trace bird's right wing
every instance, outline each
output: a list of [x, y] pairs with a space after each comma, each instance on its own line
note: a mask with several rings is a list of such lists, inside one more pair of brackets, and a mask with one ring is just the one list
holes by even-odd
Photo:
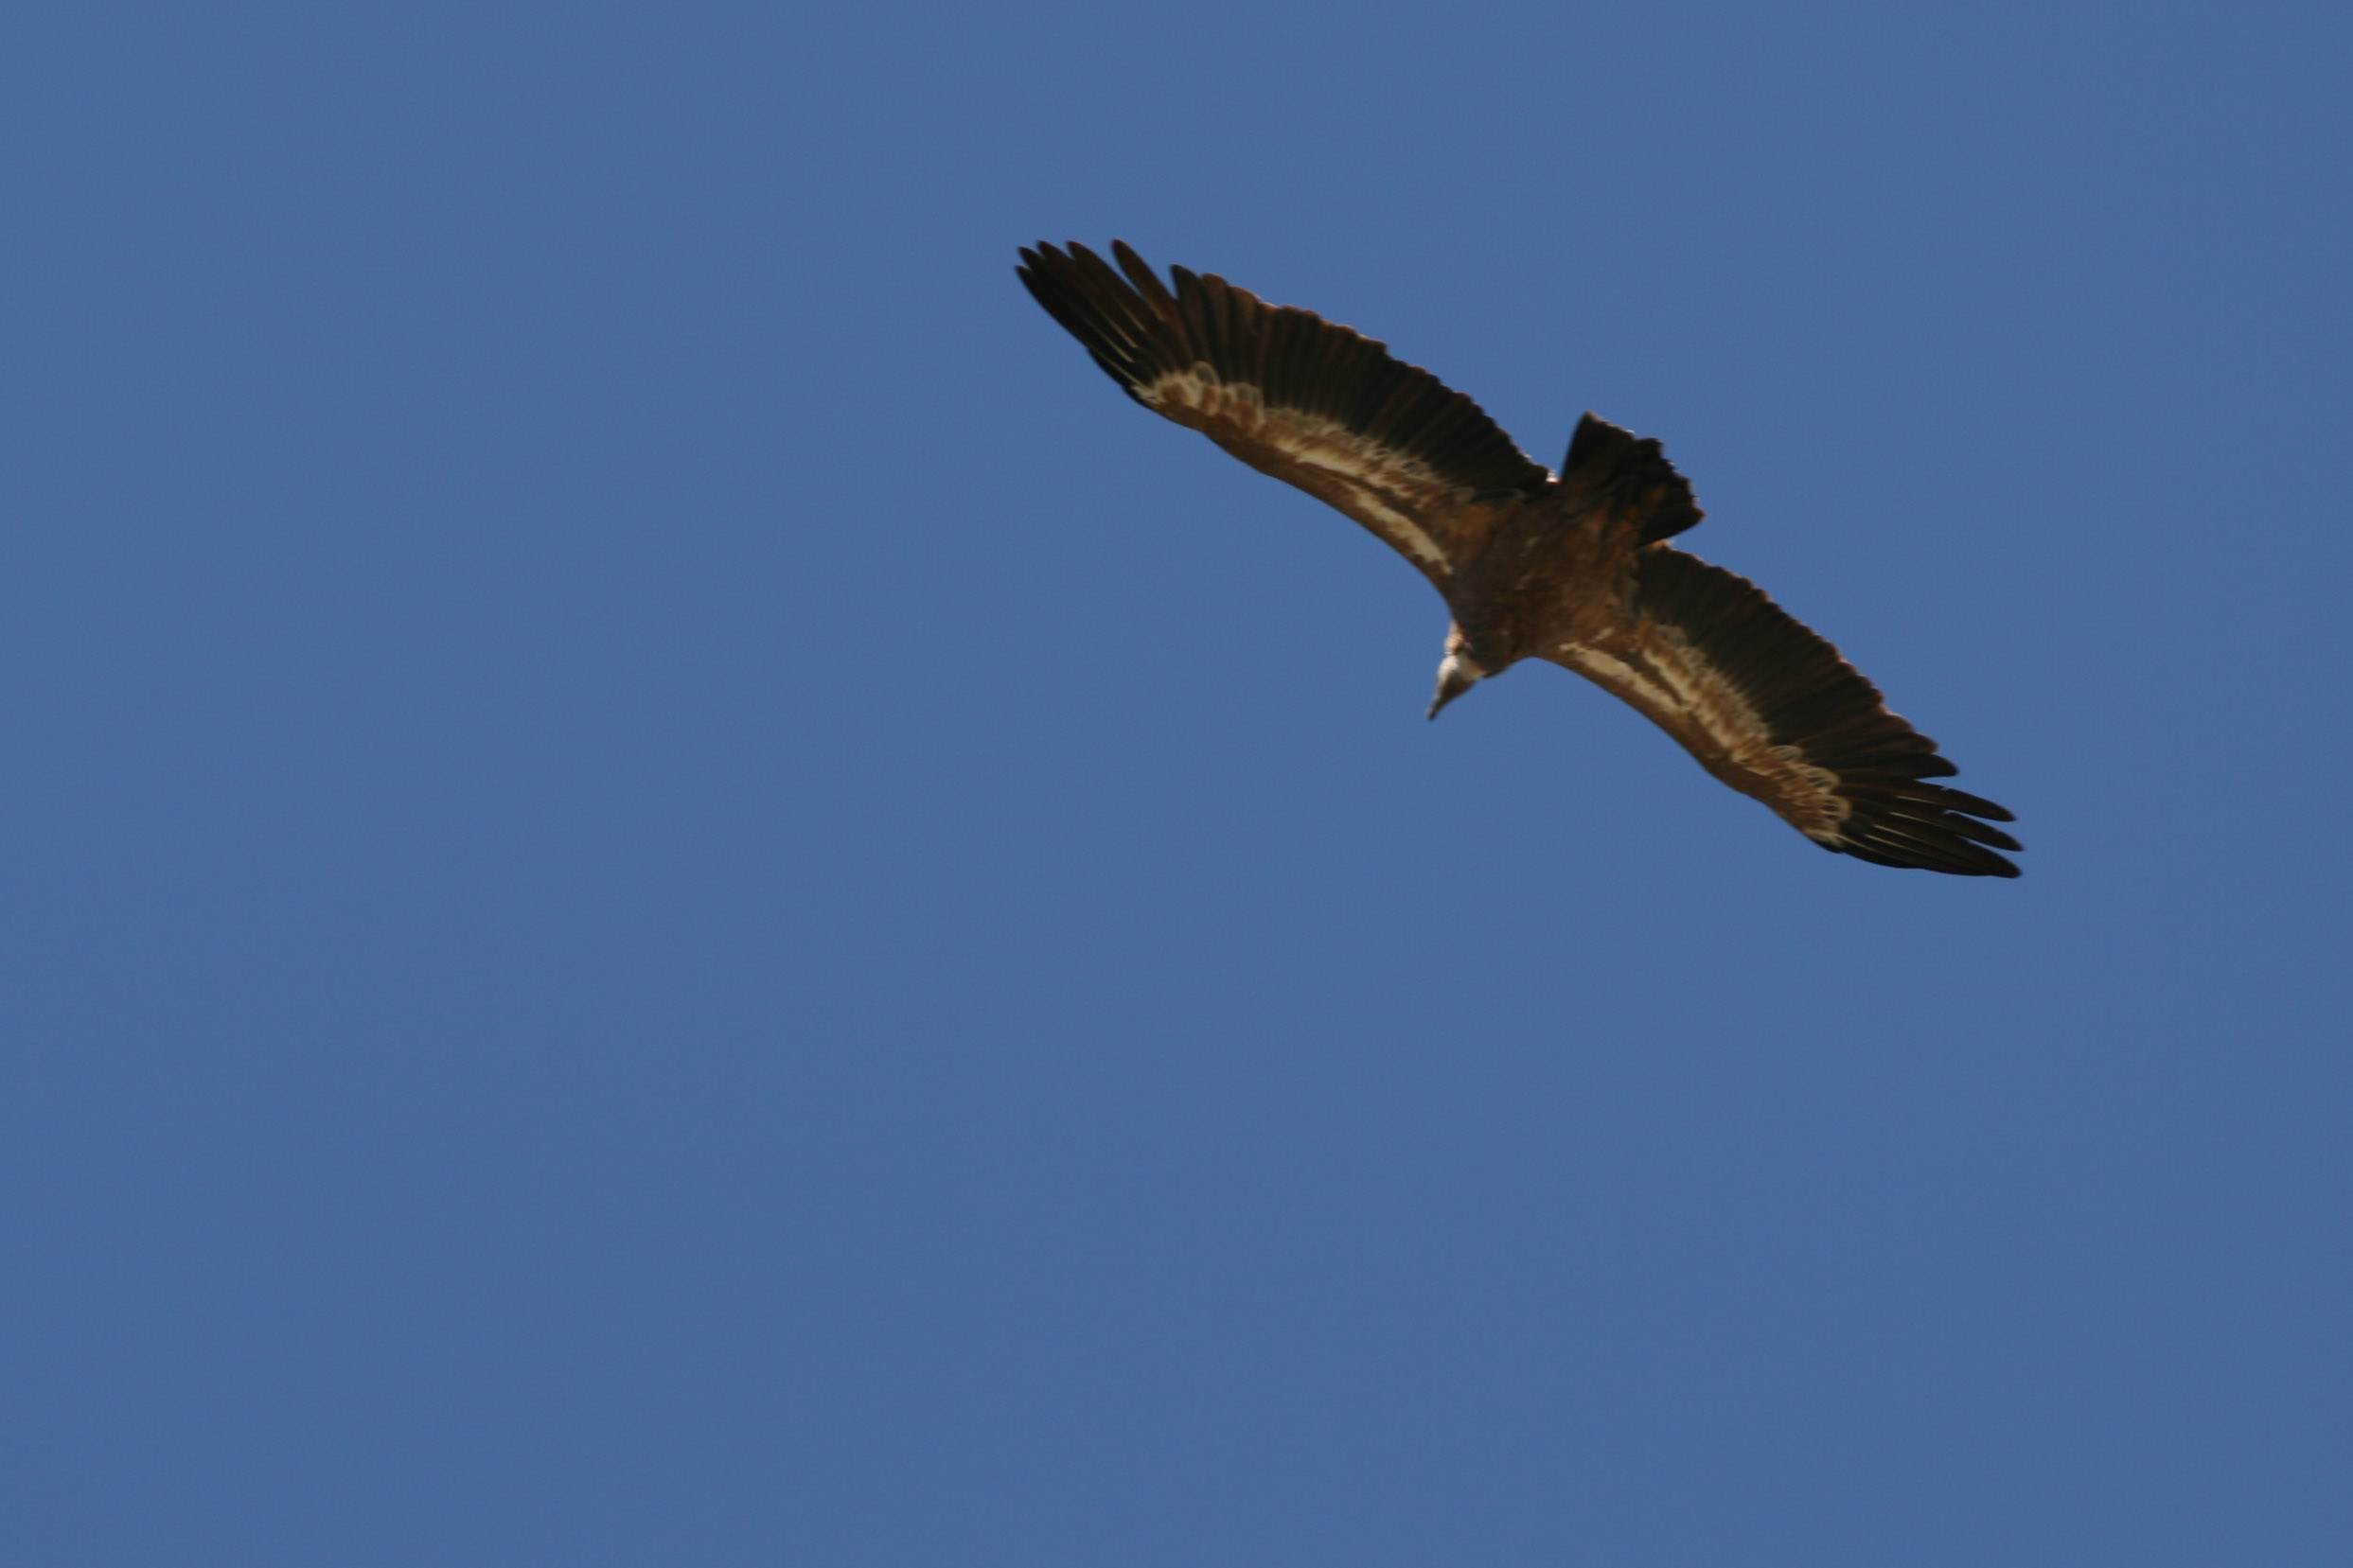
[[1201, 432], [1249, 465], [1305, 490], [1352, 517], [1406, 555], [1442, 589], [1485, 539], [1504, 504], [1536, 493], [1552, 481], [1471, 399], [1389, 355], [1383, 344], [1302, 309], [1271, 306], [1217, 277], [1172, 268], [1173, 292], [1129, 247], [1114, 241], [1118, 271], [1083, 246], [1024, 248], [1019, 276], [1035, 299], [1132, 397], [1172, 420]]
[[2013, 820], [2011, 813], [1988, 800], [1927, 781], [1957, 772], [1930, 740], [1886, 708], [1880, 692], [1828, 643], [1740, 576], [1659, 542], [1636, 554], [1628, 625], [1605, 638], [1560, 643], [1541, 655], [1596, 681], [1667, 730], [1719, 780], [1762, 802], [1824, 848], [1876, 863], [1969, 875], [2017, 876], [2018, 869], [1993, 850], [2020, 850], [2017, 840], [1988, 822]]

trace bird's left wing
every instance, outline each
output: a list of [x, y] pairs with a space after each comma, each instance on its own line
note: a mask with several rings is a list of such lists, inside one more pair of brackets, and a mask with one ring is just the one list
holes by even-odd
[[1442, 589], [1486, 537], [1504, 503], [1537, 492], [1552, 479], [1468, 397], [1389, 354], [1383, 344], [1301, 309], [1271, 306], [1217, 277], [1172, 268], [1173, 292], [1130, 248], [1114, 241], [1118, 271], [1082, 245], [1025, 247], [1019, 275], [1035, 298], [1133, 398], [1171, 419], [1202, 432], [1254, 467], [1304, 489], [1350, 516], [1406, 555]]
[[2018, 869], [1993, 850], [2019, 850], [2018, 841], [1988, 822], [2013, 820], [2010, 811], [1982, 798], [1926, 781], [1957, 772], [1928, 739], [1885, 707], [1881, 693], [1823, 639], [1782, 610], [1747, 580], [1660, 542], [1636, 553], [1627, 625], [1609, 636], [1559, 643], [1540, 655], [1595, 680], [1667, 730], [1719, 780], [1762, 802], [1824, 848], [1876, 863], [1969, 875], [2017, 876]]

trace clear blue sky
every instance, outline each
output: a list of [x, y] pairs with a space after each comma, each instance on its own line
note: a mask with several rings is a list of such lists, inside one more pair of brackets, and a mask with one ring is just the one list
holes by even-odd
[[[2334, 1568], [2353, 1539], [2346, 790], [2353, 20], [2342, 5], [1110, 5], [24, 4], [0, 20], [0, 919], [1, 1559], [13, 1565], [1070, 1565]], [[1592, 687], [1530, 665], [1423, 722], [1446, 620], [1426, 584], [1354, 526], [1129, 404], [1014, 283], [1017, 244], [1112, 238], [1361, 327], [1471, 395], [1548, 464], [1583, 409], [1664, 439], [1710, 513], [1688, 546], [1755, 579], [1837, 643], [2021, 824], [2026, 877], [2005, 884], [1890, 872], [1817, 852]]]

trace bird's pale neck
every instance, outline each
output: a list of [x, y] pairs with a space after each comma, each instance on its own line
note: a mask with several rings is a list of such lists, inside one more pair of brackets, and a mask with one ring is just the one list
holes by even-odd
[[1445, 652], [1439, 669], [1436, 694], [1427, 716], [1434, 718], [1449, 703], [1494, 672], [1471, 653], [1468, 641], [1460, 625], [1450, 627]]

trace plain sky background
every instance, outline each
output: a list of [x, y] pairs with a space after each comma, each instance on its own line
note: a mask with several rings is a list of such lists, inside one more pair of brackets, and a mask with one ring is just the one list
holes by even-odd
[[[2284, 4], [381, 4], [122, 5], [16, 5], [0, 21], [0, 1560], [13, 1565], [1600, 1565], [1628, 1568], [2321, 1567], [2353, 1560], [2347, 639], [2353, 11]], [[1834, 640], [2020, 823], [2022, 882], [1902, 873], [1819, 853], [1592, 687], [1531, 664], [1423, 722], [1446, 618], [1417, 574], [1354, 526], [1130, 404], [1015, 285], [1019, 243], [1112, 238], [1360, 327], [1473, 396], [1547, 464], [1585, 408], [1665, 441], [1711, 515], [1683, 544], [1756, 580]]]

